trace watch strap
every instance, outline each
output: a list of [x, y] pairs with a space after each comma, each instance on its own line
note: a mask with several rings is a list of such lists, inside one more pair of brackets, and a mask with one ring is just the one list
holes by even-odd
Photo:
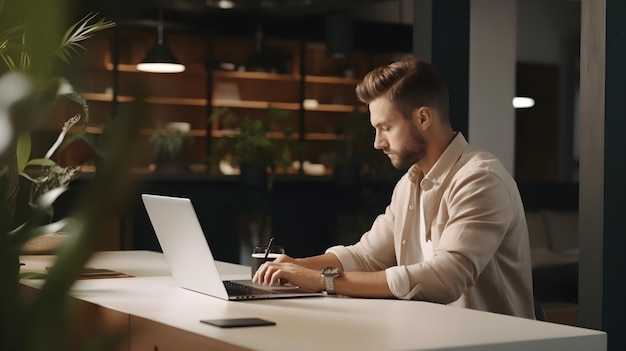
[[324, 276], [325, 285], [326, 287], [326, 291], [328, 295], [335, 295], [336, 293], [334, 289], [334, 276]]

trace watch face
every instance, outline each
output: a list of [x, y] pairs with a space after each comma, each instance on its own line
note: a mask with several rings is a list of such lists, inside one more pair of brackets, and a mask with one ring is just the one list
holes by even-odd
[[322, 274], [326, 276], [337, 276], [339, 273], [339, 269], [335, 267], [326, 267], [322, 270]]

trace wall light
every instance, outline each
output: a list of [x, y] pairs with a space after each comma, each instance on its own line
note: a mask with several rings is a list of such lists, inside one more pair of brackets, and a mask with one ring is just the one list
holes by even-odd
[[159, 6], [159, 18], [157, 32], [157, 43], [148, 53], [142, 62], [135, 67], [140, 71], [156, 73], [179, 73], [185, 71], [185, 66], [177, 61], [170, 49], [165, 45], [163, 35], [163, 11], [162, 0]]
[[534, 106], [535, 102], [533, 98], [527, 97], [514, 97], [512, 101], [513, 107], [516, 108], [529, 108]]

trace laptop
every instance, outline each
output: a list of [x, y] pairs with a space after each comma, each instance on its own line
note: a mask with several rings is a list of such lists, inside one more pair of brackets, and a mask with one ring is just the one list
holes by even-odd
[[164, 255], [170, 267], [172, 275], [179, 286], [186, 289], [227, 300], [244, 300], [322, 296], [326, 294], [319, 292], [312, 292], [293, 285], [271, 286], [264, 286], [253, 283], [251, 279], [243, 280], [225, 280], [221, 277], [194, 208], [190, 199], [186, 198], [146, 194], [142, 194], [142, 199]]

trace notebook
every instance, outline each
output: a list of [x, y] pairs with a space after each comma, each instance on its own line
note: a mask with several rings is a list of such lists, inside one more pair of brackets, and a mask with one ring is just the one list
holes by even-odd
[[292, 285], [276, 286], [269, 287], [255, 284], [250, 279], [244, 280], [225, 280], [221, 277], [194, 208], [190, 199], [186, 198], [146, 194], [142, 194], [142, 199], [164, 255], [170, 267], [172, 275], [179, 286], [186, 289], [227, 300], [246, 300], [257, 299], [318, 296], [324, 296], [322, 292], [312, 292]]

